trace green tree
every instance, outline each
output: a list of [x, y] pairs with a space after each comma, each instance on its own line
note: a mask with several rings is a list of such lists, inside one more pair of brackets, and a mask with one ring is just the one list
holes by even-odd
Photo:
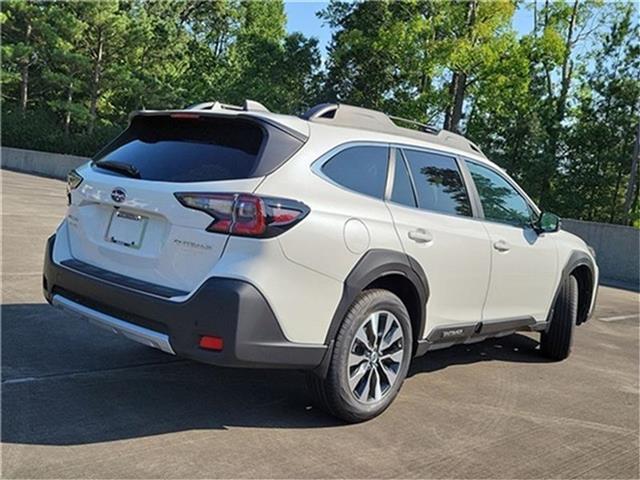
[[538, 114], [541, 107], [540, 97], [532, 84], [532, 42], [528, 36], [514, 43], [508, 54], [503, 56], [499, 62], [492, 66], [491, 74], [486, 76], [474, 85], [467, 122], [467, 135], [475, 140], [487, 156], [504, 168], [512, 175], [528, 190], [538, 185], [539, 168], [536, 160], [539, 154], [541, 144], [544, 140], [544, 129]]
[[241, 3], [241, 14], [237, 37], [229, 52], [230, 77], [224, 91], [224, 97], [238, 103], [247, 98], [257, 99], [269, 108], [287, 112], [299, 112], [309, 106], [310, 100], [317, 96], [318, 70], [320, 63], [320, 56], [315, 39], [307, 39], [302, 33], [285, 34], [286, 20], [282, 2], [260, 2], [246, 1]]
[[68, 141], [73, 120], [80, 125], [86, 124], [88, 120], [88, 110], [84, 104], [82, 96], [83, 84], [78, 77], [88, 70], [89, 66], [88, 59], [79, 51], [85, 29], [82, 23], [67, 3], [52, 3], [47, 5], [47, 17], [49, 26], [55, 34], [50, 36], [48, 44], [52, 47], [43, 52], [42, 80], [46, 85], [47, 97], [46, 104], [48, 108], [62, 118], [64, 137]]
[[190, 16], [194, 14], [188, 7], [193, 4], [171, 0], [161, 0], [152, 2], [132, 2], [128, 14], [132, 19], [127, 33], [128, 51], [126, 58], [126, 67], [128, 71], [126, 88], [118, 88], [113, 93], [113, 104], [117, 106], [117, 117], [121, 117], [131, 111], [144, 108], [159, 109], [169, 106], [183, 106], [192, 101], [189, 87], [195, 55], [190, 48], [194, 32], [189, 24]]
[[287, 35], [284, 9], [282, 1], [256, 2], [239, 0], [215, 1], [142, 0], [91, 2], [38, 2], [23, 0], [2, 2], [2, 110], [5, 122], [4, 141], [14, 145], [66, 151], [70, 153], [93, 153], [106, 139], [124, 126], [130, 111], [145, 108], [178, 108], [208, 100], [241, 102], [248, 97], [262, 101], [274, 109], [293, 113], [305, 108], [318, 96], [320, 56], [315, 39], [309, 39], [298, 33]]
[[429, 120], [441, 112], [445, 100], [436, 79], [442, 68], [441, 50], [436, 47], [442, 20], [439, 8], [443, 3], [428, 1], [415, 1], [345, 2], [333, 1], [319, 15], [335, 31], [329, 50], [324, 96], [329, 100], [336, 100], [366, 107], [385, 110], [390, 113], [406, 115], [419, 120]]
[[535, 23], [533, 35], [534, 55], [534, 75], [537, 91], [541, 98], [540, 121], [545, 131], [545, 142], [539, 159], [539, 186], [533, 191], [541, 204], [553, 206], [553, 188], [552, 181], [561, 163], [561, 151], [566, 138], [566, 121], [569, 100], [576, 73], [584, 68], [579, 53], [581, 44], [597, 31], [603, 18], [602, 2], [595, 0], [576, 0], [553, 2], [545, 0], [540, 9], [536, 0], [534, 4], [535, 10]]
[[430, 120], [436, 116], [443, 117], [444, 128], [455, 131], [460, 130], [465, 102], [471, 89], [489, 76], [514, 45], [515, 36], [509, 22], [515, 10], [515, 3], [507, 0], [484, 2], [471, 0], [463, 2], [435, 2], [431, 1], [346, 3], [333, 1], [320, 15], [336, 30], [331, 44], [327, 86], [328, 92], [340, 100], [386, 110], [393, 113], [411, 113], [414, 118]]
[[126, 88], [130, 70], [127, 64], [127, 59], [131, 49], [131, 44], [127, 42], [131, 24], [131, 18], [128, 14], [127, 7], [116, 0], [106, 0], [98, 2], [83, 2], [72, 4], [83, 27], [81, 51], [89, 60], [90, 70], [85, 75], [89, 99], [89, 111], [88, 134], [93, 133], [99, 115], [97, 109], [102, 108], [105, 114], [119, 115], [116, 106], [110, 102], [114, 87]]
[[637, 23], [633, 21], [637, 16], [637, 7], [632, 4], [618, 4], [610, 11], [611, 25], [600, 34], [598, 48], [590, 56], [592, 67], [584, 76], [577, 94], [577, 104], [572, 114], [574, 121], [568, 129], [567, 150], [561, 165], [561, 181], [556, 200], [560, 209], [570, 215], [591, 220], [610, 222], [624, 222], [628, 220], [624, 205], [625, 187], [630, 174], [636, 139], [636, 129], [640, 119], [640, 37]]
[[444, 128], [453, 131], [460, 131], [464, 104], [471, 86], [490, 82], [495, 70], [500, 68], [502, 62], [516, 48], [515, 37], [510, 21], [515, 11], [515, 2], [508, 0], [484, 1], [471, 0], [464, 2], [452, 2], [445, 4], [451, 11], [446, 16], [444, 27], [448, 33], [441, 41], [445, 54], [445, 64], [451, 75], [448, 87], [449, 99], [444, 118]]
[[2, 51], [3, 65], [2, 72], [3, 100], [17, 100], [19, 108], [24, 115], [29, 105], [32, 73], [40, 67], [42, 54], [46, 51], [47, 39], [52, 33], [48, 23], [48, 5], [20, 0], [10, 0], [1, 4], [3, 20], [2, 37]]

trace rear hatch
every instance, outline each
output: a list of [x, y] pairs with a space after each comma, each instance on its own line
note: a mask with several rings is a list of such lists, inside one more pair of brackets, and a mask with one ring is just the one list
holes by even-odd
[[81, 178], [79, 185], [71, 191], [68, 217], [70, 252], [76, 261], [111, 272], [117, 281], [118, 275], [187, 292], [192, 291], [204, 280], [224, 251], [228, 234], [206, 231], [214, 219], [205, 212], [184, 207], [176, 198], [176, 194], [186, 192], [253, 192], [265, 176], [290, 158], [304, 142], [303, 138], [273, 123], [249, 117], [186, 112], [152, 112], [134, 116], [127, 130], [96, 156], [95, 160], [77, 171]]

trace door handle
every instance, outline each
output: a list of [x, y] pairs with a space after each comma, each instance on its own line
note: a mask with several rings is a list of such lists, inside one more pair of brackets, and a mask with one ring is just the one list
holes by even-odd
[[419, 228], [419, 229], [408, 232], [408, 237], [412, 240], [418, 243], [428, 243], [433, 241], [433, 237], [431, 233], [426, 230]]
[[506, 252], [510, 250], [510, 245], [504, 240], [499, 240], [493, 243], [493, 245], [494, 249], [500, 252]]

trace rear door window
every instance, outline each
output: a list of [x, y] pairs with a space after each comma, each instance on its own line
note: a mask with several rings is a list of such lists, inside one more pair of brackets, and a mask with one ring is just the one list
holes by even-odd
[[440, 154], [417, 150], [405, 149], [404, 152], [415, 184], [418, 203], [419, 208], [432, 211], [461, 216], [472, 216], [471, 203], [455, 158]]
[[257, 123], [241, 119], [208, 117], [182, 118], [173, 118], [169, 116], [142, 116], [134, 118], [128, 129], [103, 151], [99, 155], [95, 165], [99, 167], [101, 161], [110, 161], [132, 166], [137, 170], [141, 179], [174, 182], [191, 182], [225, 180], [246, 178], [252, 176], [258, 164], [261, 150], [266, 139], [263, 129]]
[[322, 166], [322, 172], [329, 178], [338, 184], [356, 192], [382, 199], [384, 196], [387, 174], [389, 151], [388, 147], [376, 146], [358, 146], [344, 149], [334, 156]]

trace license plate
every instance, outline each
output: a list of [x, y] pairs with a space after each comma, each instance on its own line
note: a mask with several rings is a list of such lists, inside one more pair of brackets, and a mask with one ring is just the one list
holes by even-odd
[[148, 219], [143, 216], [122, 211], [123, 210], [115, 210], [111, 218], [106, 237], [107, 241], [125, 246], [129, 248], [140, 249], [142, 242]]

